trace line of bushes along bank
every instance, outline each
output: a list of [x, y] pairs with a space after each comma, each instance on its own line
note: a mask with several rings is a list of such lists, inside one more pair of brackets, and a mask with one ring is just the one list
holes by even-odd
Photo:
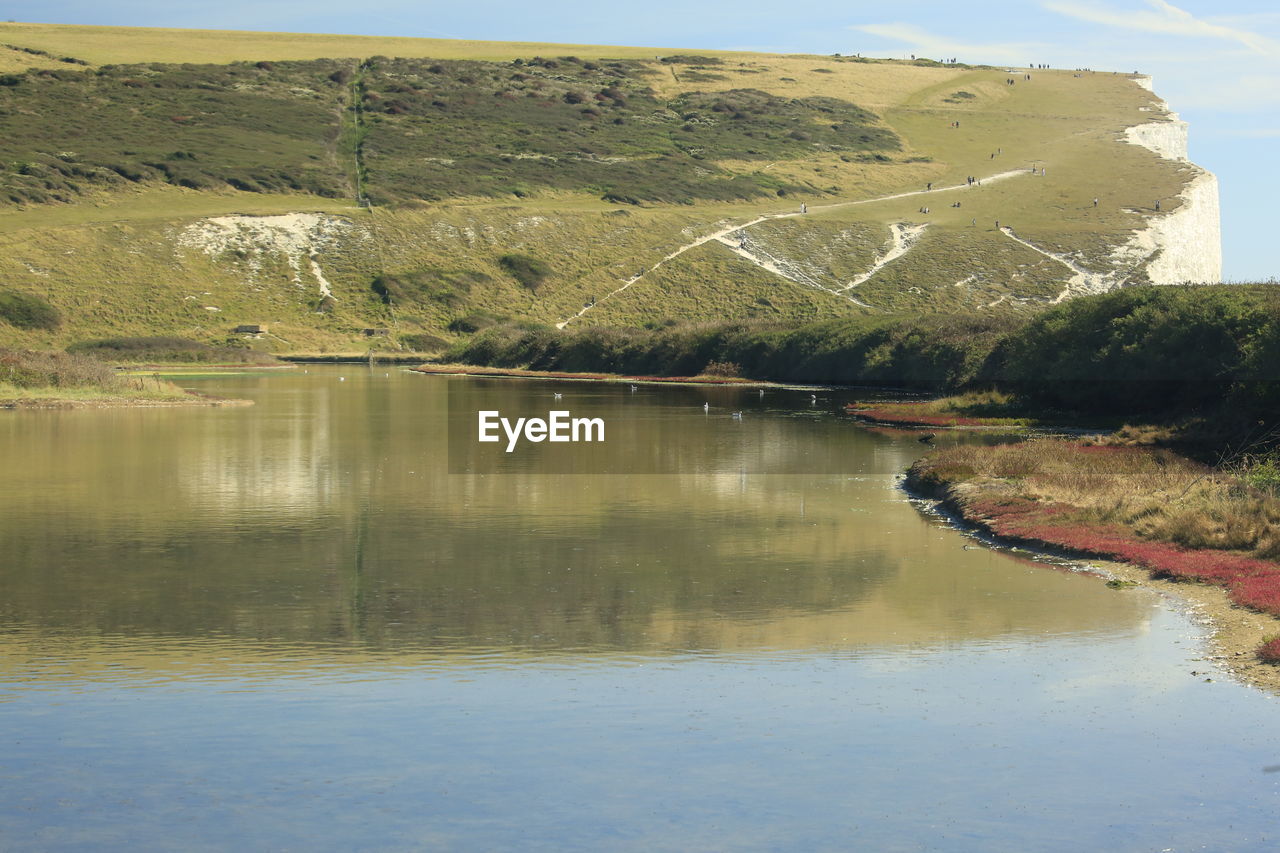
[[1034, 315], [989, 314], [864, 317], [809, 323], [740, 323], [677, 325], [649, 329], [588, 327], [566, 331], [526, 324], [491, 328], [458, 345], [446, 355], [449, 360], [481, 365], [562, 371], [660, 375], [696, 375], [715, 362], [736, 364], [744, 376], [778, 381], [911, 387], [944, 392], [987, 386], [1012, 392], [1031, 405], [1090, 413], [1127, 414], [1158, 413], [1230, 405], [1242, 412], [1280, 414], [1280, 288], [1269, 284], [1131, 288], [1071, 300]]

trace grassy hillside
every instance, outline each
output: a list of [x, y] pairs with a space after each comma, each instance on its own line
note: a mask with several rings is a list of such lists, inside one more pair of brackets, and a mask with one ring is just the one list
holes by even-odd
[[[640, 325], [665, 319], [817, 319], [927, 311], [1026, 311], [1071, 294], [1078, 268], [1140, 283], [1144, 270], [1116, 254], [1156, 213], [1172, 214], [1194, 169], [1120, 140], [1126, 127], [1162, 117], [1161, 103], [1125, 75], [1035, 72], [828, 57], [413, 39], [0, 24], [0, 171], [0, 289], [46, 299], [62, 317], [55, 329], [22, 329], [0, 321], [0, 344], [42, 346], [120, 335], [177, 334], [217, 343], [245, 322], [270, 327], [254, 345], [279, 350], [348, 350], [457, 337], [494, 321]], [[513, 274], [507, 256], [531, 258], [542, 271], [535, 286]]]

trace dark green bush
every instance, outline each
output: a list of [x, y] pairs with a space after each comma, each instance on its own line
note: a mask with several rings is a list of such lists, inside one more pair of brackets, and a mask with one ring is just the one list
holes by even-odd
[[502, 315], [481, 309], [473, 311], [462, 317], [454, 319], [447, 327], [450, 332], [471, 334], [494, 326], [508, 318]]
[[449, 307], [455, 307], [464, 302], [469, 294], [473, 285], [486, 283], [491, 280], [486, 274], [469, 270], [446, 270], [433, 267], [397, 273], [384, 273], [374, 278], [370, 288], [387, 304], [400, 305], [433, 302]]
[[504, 254], [499, 259], [499, 265], [529, 290], [536, 292], [550, 275], [553, 270], [544, 262], [531, 256], [520, 254]]
[[812, 323], [653, 324], [643, 329], [592, 327], [564, 331], [492, 327], [453, 348], [451, 359], [476, 363], [576, 371], [604, 371], [636, 374], [695, 375], [716, 362], [735, 362], [745, 376], [795, 382], [886, 385], [950, 391], [979, 387], [999, 387], [1034, 405], [1089, 414], [1136, 415], [1231, 409], [1237, 417], [1280, 417], [1280, 287], [1254, 286], [1143, 287], [1071, 300], [1034, 316], [999, 314], [860, 317]]
[[138, 362], [222, 363], [270, 363], [276, 360], [272, 355], [250, 349], [239, 342], [216, 346], [175, 336], [153, 336], [149, 337], [120, 337], [78, 342], [66, 348], [69, 354], [82, 354], [115, 361]]
[[1274, 334], [1280, 318], [1280, 291], [1271, 288], [1223, 287], [1154, 287], [1132, 288], [1067, 302], [1048, 310], [1002, 342], [984, 369], [984, 377], [1042, 404], [1083, 411], [1154, 412], [1210, 406], [1232, 396], [1256, 396], [1276, 375]]
[[449, 348], [449, 342], [442, 338], [428, 333], [412, 333], [399, 336], [401, 343], [410, 350], [417, 352], [438, 352]]
[[42, 297], [15, 291], [0, 291], [0, 320], [18, 328], [27, 329], [56, 330], [61, 322], [61, 316], [57, 309]]

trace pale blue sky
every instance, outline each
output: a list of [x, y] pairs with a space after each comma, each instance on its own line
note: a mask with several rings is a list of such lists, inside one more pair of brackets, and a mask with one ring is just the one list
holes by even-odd
[[1056, 67], [1132, 71], [1153, 74], [1157, 92], [1191, 124], [1191, 159], [1220, 175], [1226, 279], [1263, 280], [1280, 276], [1280, 241], [1273, 233], [1274, 206], [1280, 197], [1280, 30], [1280, 4], [1273, 0], [937, 0], [862, 1], [792, 0], [788, 2], [652, 0], [639, 4], [578, 0], [538, 3], [521, 0], [426, 2], [367, 0], [355, 4], [330, 0], [230, 0], [217, 3], [163, 3], [140, 0], [44, 0], [40, 5], [0, 1], [0, 18], [59, 23], [319, 32], [818, 53], [860, 53], [877, 56], [954, 56], [969, 62], [1013, 63], [1046, 62]]

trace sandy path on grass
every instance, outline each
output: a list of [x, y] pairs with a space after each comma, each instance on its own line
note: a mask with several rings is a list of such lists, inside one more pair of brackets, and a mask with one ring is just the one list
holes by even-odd
[[[676, 249], [651, 266], [622, 281], [622, 285], [599, 299], [586, 304], [576, 313], [556, 324], [556, 329], [562, 329], [600, 304], [627, 290], [631, 286], [670, 261], [691, 250], [712, 241], [719, 241], [733, 248], [738, 242], [729, 243], [725, 238], [737, 231], [743, 231], [765, 221], [803, 216], [798, 210], [793, 212], [763, 214], [745, 223], [730, 225], [701, 237]], [[995, 174], [981, 179], [973, 187], [967, 183], [931, 189], [904, 192], [866, 199], [812, 206], [807, 209], [809, 213], [829, 211], [922, 195], [931, 195], [958, 190], [964, 190], [1026, 174], [1030, 174], [1030, 170], [1018, 169]], [[800, 281], [779, 271], [776, 259], [766, 263], [756, 254], [745, 251], [734, 251], [740, 256], [763, 269], [792, 281], [836, 293], [863, 307], [871, 307], [847, 294], [805, 281]], [[908, 244], [895, 258], [910, 249]], [[872, 274], [879, 269], [873, 267]], [[850, 285], [841, 290], [849, 290]], [[887, 263], [890, 258], [879, 264]]]
[[1078, 265], [1067, 256], [1045, 250], [1017, 236], [1011, 227], [1002, 226], [999, 230], [1014, 241], [1032, 250], [1065, 266], [1072, 271], [1073, 275], [1066, 283], [1064, 288], [1050, 303], [1057, 304], [1070, 297], [1084, 294], [1103, 293], [1113, 289], [1115, 283], [1113, 276], [1091, 272]]

